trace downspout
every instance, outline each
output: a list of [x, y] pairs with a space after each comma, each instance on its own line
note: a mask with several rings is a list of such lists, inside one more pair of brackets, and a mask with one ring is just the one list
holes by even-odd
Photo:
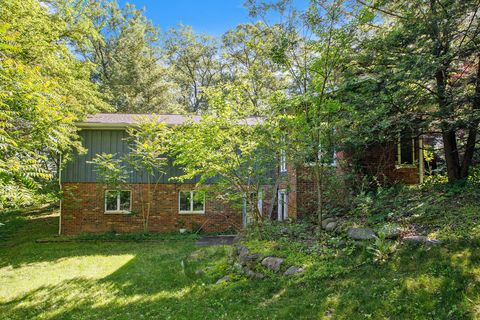
[[59, 162], [58, 175], [59, 191], [60, 195], [59, 210], [59, 229], [58, 234], [61, 235], [62, 231], [62, 199], [63, 195], [61, 194], [62, 188], [62, 183], [61, 179], [62, 171], [61, 169], [62, 165], [62, 155], [63, 154], [59, 153]]

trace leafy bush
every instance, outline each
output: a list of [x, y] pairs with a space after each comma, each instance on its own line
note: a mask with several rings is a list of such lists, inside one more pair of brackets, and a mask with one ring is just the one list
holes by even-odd
[[373, 243], [367, 247], [368, 252], [372, 255], [374, 262], [381, 264], [385, 263], [389, 258], [397, 249], [397, 242], [392, 242], [386, 239], [384, 234], [380, 233]]

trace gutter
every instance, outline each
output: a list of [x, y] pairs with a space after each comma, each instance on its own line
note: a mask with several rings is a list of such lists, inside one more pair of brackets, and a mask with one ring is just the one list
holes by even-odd
[[109, 124], [103, 123], [95, 123], [83, 122], [79, 122], [75, 124], [78, 128], [83, 129], [95, 129], [116, 130], [122, 130], [127, 129], [127, 128], [132, 126], [132, 124], [124, 123], [107, 123]]

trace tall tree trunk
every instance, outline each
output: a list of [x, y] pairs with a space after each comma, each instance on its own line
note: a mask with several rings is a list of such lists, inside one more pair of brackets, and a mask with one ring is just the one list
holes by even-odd
[[438, 61], [438, 65], [435, 73], [436, 89], [439, 110], [444, 120], [441, 124], [442, 137], [444, 148], [444, 153], [447, 166], [447, 173], [449, 182], [457, 181], [460, 177], [460, 163], [456, 137], [456, 129], [452, 127], [448, 120], [453, 115], [453, 110], [451, 102], [447, 95], [447, 73], [450, 62], [447, 56], [448, 51], [448, 47], [444, 42], [443, 36], [437, 20], [437, 0], [430, 0], [430, 9], [433, 17], [431, 20], [431, 38], [434, 44], [433, 49], [433, 54]]
[[323, 192], [322, 188], [323, 178], [322, 180], [323, 171], [321, 167], [321, 164], [317, 164], [315, 167], [315, 179], [317, 198], [317, 216], [318, 222], [320, 226], [320, 231], [321, 229], [321, 224], [323, 217]]
[[273, 209], [275, 205], [278, 190], [280, 182], [280, 178], [278, 174], [276, 178], [275, 184], [272, 190], [271, 203], [270, 201], [268, 212], [268, 216], [270, 220], [273, 218]]
[[460, 179], [460, 168], [458, 150], [457, 146], [455, 130], [451, 129], [442, 129], [442, 137], [444, 148], [444, 153], [447, 166], [447, 173], [449, 182], [454, 182]]
[[[445, 159], [447, 166], [447, 173], [449, 182], [453, 182], [460, 179], [460, 163], [456, 137], [456, 131], [447, 120], [445, 120], [441, 125]], [[446, 68], [442, 64], [435, 73], [437, 92], [437, 96], [439, 109], [442, 113], [444, 118], [448, 119], [453, 112], [452, 107], [446, 96]]]
[[[471, 166], [475, 150], [477, 134], [478, 132], [479, 121], [477, 119], [478, 115], [475, 115], [475, 118], [469, 128], [468, 136], [463, 159], [460, 171], [460, 178], [467, 178], [470, 166]], [[476, 80], [475, 95], [473, 101], [473, 107], [472, 105], [473, 112], [480, 112], [480, 53], [478, 57]]]

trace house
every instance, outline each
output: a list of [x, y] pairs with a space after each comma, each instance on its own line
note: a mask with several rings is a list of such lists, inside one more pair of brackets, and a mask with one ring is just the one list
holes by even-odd
[[[108, 153], [122, 155], [129, 151], [126, 141], [128, 127], [136, 123], [139, 115], [100, 113], [92, 116], [77, 124], [83, 145], [87, 150], [85, 154], [75, 155], [73, 161], [68, 162], [61, 173], [61, 185], [64, 195], [61, 205], [60, 226], [60, 234], [72, 235], [86, 233], [117, 232], [139, 232], [144, 230], [143, 218], [138, 213], [144, 203], [143, 197], [148, 186], [145, 175], [140, 172], [131, 173], [127, 183], [120, 192], [110, 190], [97, 179], [95, 168], [90, 162], [97, 154]], [[244, 210], [230, 205], [215, 198], [211, 198], [196, 189], [196, 179], [180, 183], [169, 180], [181, 173], [180, 169], [170, 163], [154, 192], [148, 227], [149, 232], [172, 232], [181, 228], [194, 229], [202, 228], [205, 232], [218, 232], [241, 228], [248, 221]], [[306, 166], [296, 167], [287, 164], [286, 155], [280, 151], [279, 174], [283, 177], [275, 190], [273, 186], [264, 186], [263, 197], [259, 197], [258, 206], [266, 213], [270, 207], [270, 199], [274, 199], [274, 218], [279, 220], [296, 219], [315, 211], [316, 205], [315, 188], [310, 168]], [[383, 175], [390, 181], [401, 181], [407, 183], [419, 183], [423, 175], [423, 164], [421, 148], [421, 140], [413, 138], [400, 138], [398, 142], [390, 145], [379, 145], [366, 150], [363, 158], [364, 168], [367, 173], [378, 176]], [[188, 119], [181, 115], [162, 115], [158, 118], [171, 126], [183, 125]], [[344, 161], [346, 157], [339, 151], [335, 165]], [[255, 124], [256, 118], [247, 119], [247, 124]], [[343, 170], [339, 164], [335, 171], [340, 172]], [[199, 121], [200, 117], [194, 116], [193, 121]]]

